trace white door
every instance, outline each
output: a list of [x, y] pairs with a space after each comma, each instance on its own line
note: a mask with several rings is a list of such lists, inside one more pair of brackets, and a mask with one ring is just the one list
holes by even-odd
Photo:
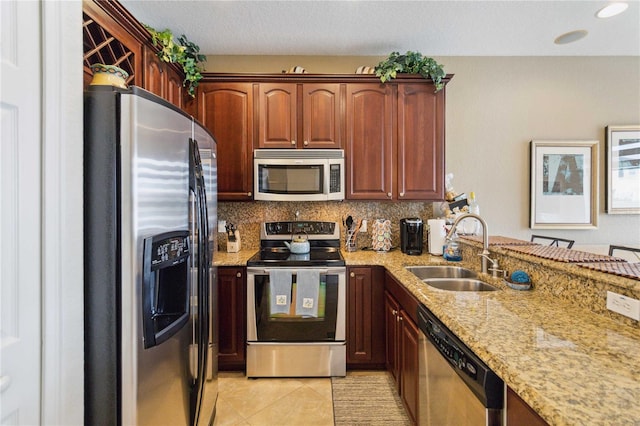
[[0, 2], [0, 38], [1, 80], [0, 124], [1, 132], [0, 157], [0, 270], [1, 285], [0, 314], [0, 420], [1, 424], [35, 425], [40, 423], [41, 323], [41, 215], [41, 174], [40, 51], [40, 1], [6, 1]]

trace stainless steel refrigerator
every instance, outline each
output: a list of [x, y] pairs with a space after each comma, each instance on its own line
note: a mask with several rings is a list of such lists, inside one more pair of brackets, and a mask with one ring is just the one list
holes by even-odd
[[140, 88], [120, 89], [108, 86], [92, 86], [84, 95], [84, 180], [85, 424], [96, 425], [206, 425], [213, 422], [217, 397], [217, 303], [216, 270], [213, 265], [216, 250], [217, 188], [216, 143], [210, 133], [191, 117], [160, 98]]

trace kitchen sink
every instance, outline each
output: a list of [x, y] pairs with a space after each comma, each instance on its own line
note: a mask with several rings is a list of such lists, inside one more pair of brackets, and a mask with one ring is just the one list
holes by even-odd
[[436, 266], [406, 266], [405, 269], [412, 273], [428, 285], [435, 288], [452, 291], [493, 291], [499, 289], [476, 278], [478, 273], [472, 270], [456, 266], [438, 265]]
[[429, 286], [443, 290], [456, 291], [493, 291], [498, 290], [498, 288], [477, 279], [471, 278], [435, 278], [431, 279], [423, 280]]
[[461, 267], [453, 266], [437, 265], [439, 266], [406, 266], [405, 269], [415, 275], [422, 280], [437, 278], [476, 278], [477, 274], [475, 271]]

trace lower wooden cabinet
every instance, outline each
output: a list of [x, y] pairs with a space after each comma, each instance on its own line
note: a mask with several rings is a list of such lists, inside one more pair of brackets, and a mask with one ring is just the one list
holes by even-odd
[[528, 426], [548, 426], [548, 423], [544, 420], [525, 402], [514, 392], [511, 388], [507, 387], [506, 406], [506, 416], [507, 426], [527, 425]]
[[384, 325], [385, 321], [383, 312], [384, 302], [384, 268], [375, 266], [371, 267], [366, 266], [362, 267], [348, 267], [347, 272], [347, 328], [346, 332], [347, 358], [347, 368], [352, 369], [383, 369], [385, 365], [385, 330]]
[[399, 284], [387, 273], [386, 277], [385, 304], [385, 321], [387, 369], [392, 373], [396, 383], [398, 391], [405, 407], [413, 423], [417, 424], [419, 417], [418, 409], [419, 405], [419, 330], [415, 321], [417, 306], [417, 301]]
[[244, 370], [246, 361], [245, 353], [246, 317], [246, 267], [218, 267], [218, 305], [219, 331], [218, 364], [219, 370]]

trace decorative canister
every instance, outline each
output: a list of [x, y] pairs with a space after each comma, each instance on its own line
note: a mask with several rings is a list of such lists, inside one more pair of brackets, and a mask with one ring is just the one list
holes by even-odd
[[126, 79], [130, 76], [127, 72], [116, 66], [97, 63], [92, 65], [91, 69], [93, 73], [93, 78], [90, 85], [104, 85], [113, 86], [125, 89], [127, 88]]
[[376, 251], [381, 251], [385, 252], [391, 250], [391, 221], [387, 219], [376, 219], [373, 224], [372, 231], [372, 249]]

